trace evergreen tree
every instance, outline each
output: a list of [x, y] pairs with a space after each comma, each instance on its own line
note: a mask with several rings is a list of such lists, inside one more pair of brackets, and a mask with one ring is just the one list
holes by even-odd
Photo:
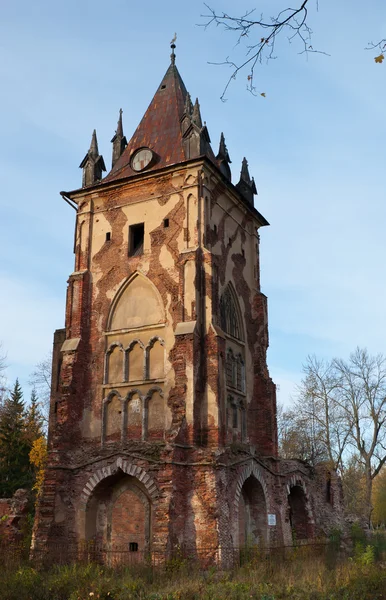
[[31, 448], [31, 442], [29, 442], [26, 433], [26, 419], [25, 408], [22, 389], [17, 378], [13, 389], [9, 396], [5, 399], [0, 416], [0, 497], [10, 497], [19, 488], [30, 488], [32, 484], [33, 475], [29, 459], [29, 452]]
[[30, 404], [27, 411], [26, 420], [26, 435], [31, 447], [34, 441], [43, 436], [43, 417], [40, 408], [40, 403], [35, 388], [33, 388], [31, 394]]

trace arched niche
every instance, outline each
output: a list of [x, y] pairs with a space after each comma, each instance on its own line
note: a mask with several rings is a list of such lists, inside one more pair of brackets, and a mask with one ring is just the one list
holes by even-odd
[[133, 390], [127, 395], [126, 402], [126, 438], [129, 440], [141, 440], [143, 435], [143, 417], [144, 413], [143, 408], [143, 399], [139, 390]]
[[104, 402], [104, 435], [105, 439], [112, 437], [116, 438], [121, 435], [122, 425], [123, 420], [122, 407], [122, 399], [118, 393], [119, 392], [112, 391]]
[[162, 339], [157, 337], [152, 339], [149, 343], [146, 354], [147, 356], [146, 374], [148, 379], [160, 379], [164, 378], [165, 372], [165, 364], [164, 343]]
[[150, 549], [151, 505], [151, 499], [145, 487], [137, 477], [129, 476], [120, 470], [115, 473], [101, 480], [92, 492], [87, 502], [85, 514], [85, 541], [93, 541], [98, 543], [105, 549], [113, 552], [108, 556], [114, 563], [119, 562], [139, 560], [144, 558], [144, 553]]
[[137, 273], [124, 283], [118, 291], [112, 303], [107, 324], [107, 330], [111, 331], [136, 328], [165, 322], [165, 314], [162, 300], [158, 291], [151, 281], [141, 273]]
[[117, 343], [112, 344], [106, 354], [106, 366], [105, 383], [118, 383], [123, 381], [123, 349], [121, 344]]
[[145, 357], [145, 353], [143, 344], [138, 340], [134, 340], [130, 345], [126, 351], [126, 366], [127, 380], [129, 382], [142, 380], [144, 379]]
[[161, 388], [157, 387], [150, 390], [149, 391], [146, 398], [146, 438], [149, 440], [162, 440], [164, 436], [165, 426], [165, 405], [164, 396]]

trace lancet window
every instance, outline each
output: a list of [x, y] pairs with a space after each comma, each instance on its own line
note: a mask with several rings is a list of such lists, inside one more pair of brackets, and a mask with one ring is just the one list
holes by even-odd
[[239, 312], [234, 295], [234, 292], [229, 283], [222, 295], [220, 302], [220, 325], [224, 332], [237, 339], [242, 339], [242, 329]]

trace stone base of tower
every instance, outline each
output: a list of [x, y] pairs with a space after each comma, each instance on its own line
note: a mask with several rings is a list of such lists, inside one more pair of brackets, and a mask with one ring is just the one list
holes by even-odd
[[54, 560], [56, 551], [64, 561], [81, 558], [86, 549], [97, 548], [100, 554], [89, 554], [90, 559], [136, 562], [147, 555], [161, 562], [171, 556], [185, 553], [206, 563], [219, 562], [229, 566], [241, 548], [287, 546], [298, 540], [325, 535], [342, 521], [342, 501], [339, 480], [324, 467], [314, 470], [299, 462], [259, 458], [253, 454], [253, 448], [240, 446], [224, 452], [178, 448], [165, 445], [156, 446], [137, 444], [115, 452], [110, 448], [97, 456], [84, 454], [81, 462], [74, 464], [51, 460], [46, 476], [44, 494], [37, 511], [33, 540], [33, 553]]

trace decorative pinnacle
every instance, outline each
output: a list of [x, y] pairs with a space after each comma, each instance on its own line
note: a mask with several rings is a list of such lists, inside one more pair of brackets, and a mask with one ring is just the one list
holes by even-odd
[[89, 155], [96, 158], [99, 154], [98, 145], [97, 141], [96, 130], [94, 129], [93, 131], [92, 138], [89, 151]]
[[170, 56], [171, 60], [171, 64], [174, 65], [175, 63], [175, 53], [174, 51], [176, 47], [175, 42], [177, 38], [177, 34], [175, 33], [173, 38], [170, 43], [170, 46], [172, 50], [172, 52]]
[[228, 162], [228, 163], [232, 163], [231, 162], [227, 148], [225, 141], [225, 138], [223, 132], [222, 132], [220, 137], [219, 152], [218, 151], [217, 159], [224, 160]]
[[190, 117], [192, 113], [193, 109], [193, 106], [191, 101], [191, 97], [189, 93], [187, 93], [185, 101], [185, 107], [184, 109], [186, 114]]
[[119, 111], [119, 116], [116, 133], [118, 135], [122, 135], [123, 137], [123, 131], [122, 118], [122, 114], [123, 112], [121, 107]]
[[251, 181], [249, 172], [247, 159], [244, 156], [242, 163], [242, 165], [240, 177], [240, 182], [241, 180], [243, 181], [249, 185], [251, 185]]
[[197, 97], [193, 108], [192, 117], [192, 121], [198, 126], [196, 127], [202, 128], [202, 123], [199, 102]]

